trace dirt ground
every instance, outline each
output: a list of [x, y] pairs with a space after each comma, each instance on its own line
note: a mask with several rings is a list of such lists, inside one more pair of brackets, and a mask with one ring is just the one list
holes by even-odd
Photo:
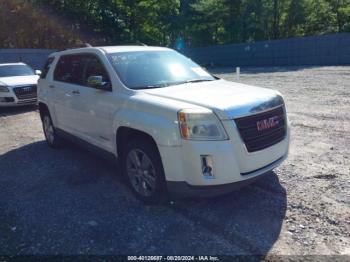
[[[184, 255], [233, 255], [237, 254], [280, 255], [346, 255], [343, 259], [349, 258], [350, 250], [350, 67], [332, 67], [243, 69], [239, 82], [277, 89], [284, 95], [292, 130], [290, 154], [286, 162], [271, 174], [251, 185], [228, 195], [207, 199], [191, 199], [171, 202], [163, 206], [146, 206], [136, 200], [118, 175], [118, 166], [69, 143], [59, 150], [49, 149], [44, 140], [38, 113], [35, 108], [0, 109], [0, 255], [29, 254], [92, 254], [159, 255], [163, 254]], [[228, 80], [238, 81], [233, 68], [220, 68], [211, 71]]]

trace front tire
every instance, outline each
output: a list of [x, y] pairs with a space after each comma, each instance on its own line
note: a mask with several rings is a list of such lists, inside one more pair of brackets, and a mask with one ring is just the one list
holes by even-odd
[[42, 118], [43, 129], [46, 140], [46, 141], [50, 147], [54, 148], [58, 148], [60, 146], [61, 142], [60, 138], [58, 136], [54, 126], [53, 125], [52, 120], [49, 113], [48, 112], [44, 112]]
[[123, 155], [123, 171], [128, 181], [130, 188], [137, 198], [148, 204], [159, 204], [163, 203], [167, 200], [167, 196], [165, 178], [162, 162], [157, 147], [150, 140], [146, 139], [136, 138], [128, 143], [124, 154]]

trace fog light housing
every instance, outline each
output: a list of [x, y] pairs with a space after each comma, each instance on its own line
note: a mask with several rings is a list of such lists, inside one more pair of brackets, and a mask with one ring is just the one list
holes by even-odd
[[204, 178], [209, 179], [214, 179], [215, 177], [213, 171], [213, 157], [210, 155], [202, 155], [200, 156], [201, 160], [201, 163], [202, 173], [204, 177]]
[[0, 97], [0, 102], [14, 102], [14, 98], [12, 97]]

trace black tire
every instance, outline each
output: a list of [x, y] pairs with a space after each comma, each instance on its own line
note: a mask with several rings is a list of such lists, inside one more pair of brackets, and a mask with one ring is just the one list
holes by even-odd
[[[122, 165], [123, 173], [132, 191], [137, 198], [147, 204], [161, 204], [167, 201], [168, 197], [166, 187], [164, 171], [160, 155], [156, 146], [150, 139], [142, 138], [137, 138], [128, 142], [122, 155]], [[144, 156], [145, 154], [150, 162], [147, 168], [143, 168], [141, 163], [138, 171], [132, 170], [134, 161], [131, 159], [139, 157], [140, 162], [146, 162]], [[147, 176], [147, 178], [138, 178], [139, 183], [137, 187], [137, 179], [134, 173], [138, 173], [137, 177], [143, 176]], [[155, 180], [149, 179], [150, 177], [154, 177]], [[149, 195], [144, 194], [147, 191]], [[142, 187], [141, 191], [138, 187]], [[147, 175], [142, 173], [147, 172]], [[149, 185], [154, 184], [152, 187]], [[139, 172], [141, 172], [141, 176]]]
[[[43, 129], [46, 141], [48, 145], [52, 148], [58, 148], [61, 146], [62, 142], [61, 138], [58, 135], [54, 126], [50, 115], [48, 111], [46, 109], [42, 114], [42, 119]], [[50, 131], [48, 130], [51, 129]]]

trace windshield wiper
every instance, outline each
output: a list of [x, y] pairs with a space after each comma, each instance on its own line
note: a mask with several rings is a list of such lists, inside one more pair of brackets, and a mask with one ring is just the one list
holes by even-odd
[[210, 81], [214, 81], [214, 79], [193, 79], [185, 81], [185, 83], [192, 83], [201, 82]]
[[148, 89], [161, 88], [166, 86], [168, 85], [150, 85], [146, 86], [141, 86], [133, 87], [130, 89], [139, 90], [144, 89]]
[[217, 79], [210, 80], [212, 79], [193, 79], [189, 80], [183, 81], [178, 82], [170, 83], [166, 86], [171, 86], [184, 84], [191, 83], [201, 82], [210, 81], [214, 81]]
[[142, 89], [150, 89], [166, 87], [171, 86], [184, 84], [189, 83], [203, 82], [208, 81], [214, 81], [217, 79], [191, 79], [189, 80], [176, 82], [170, 83], [166, 83], [155, 85], [141, 86], [135, 87], [133, 87], [131, 88], [137, 90]]

